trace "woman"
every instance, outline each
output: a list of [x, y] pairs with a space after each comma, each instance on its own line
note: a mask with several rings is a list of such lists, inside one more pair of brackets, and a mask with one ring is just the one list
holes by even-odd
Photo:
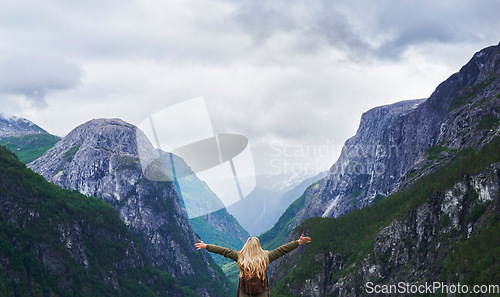
[[238, 297], [264, 297], [269, 296], [269, 291], [267, 275], [267, 270], [270, 263], [275, 260], [296, 248], [301, 244], [307, 243], [311, 242], [311, 237], [303, 237], [303, 233], [298, 240], [290, 242], [279, 247], [270, 252], [262, 250], [258, 237], [250, 237], [239, 252], [226, 248], [210, 244], [206, 244], [199, 239], [199, 243], [195, 243], [197, 250], [206, 249], [210, 252], [219, 254], [236, 261], [240, 270], [240, 279], [238, 287]]

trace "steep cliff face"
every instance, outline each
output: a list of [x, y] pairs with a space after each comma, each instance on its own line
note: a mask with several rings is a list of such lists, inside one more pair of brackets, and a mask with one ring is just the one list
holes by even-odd
[[[438, 86], [430, 98], [413, 109], [391, 118], [386, 122], [382, 113], [377, 114], [377, 108], [371, 111], [375, 117], [371, 120], [365, 115], [356, 136], [348, 141], [338, 162], [331, 169], [328, 177], [306, 190], [301, 201], [297, 200], [302, 206], [289, 221], [288, 231], [308, 218], [323, 216], [323, 220], [317, 218], [308, 220], [302, 224], [303, 230], [328, 242], [300, 251], [291, 260], [278, 260], [272, 269], [271, 280], [283, 278], [277, 285], [276, 291], [289, 296], [367, 295], [363, 286], [368, 281], [383, 284], [399, 281], [417, 282], [442, 280], [446, 282], [465, 280], [476, 284], [479, 273], [474, 265], [460, 263], [464, 258], [471, 262], [463, 252], [464, 247], [477, 248], [474, 243], [482, 240], [483, 233], [492, 234], [498, 229], [498, 161], [500, 113], [500, 45], [487, 48], [477, 53], [460, 71]], [[362, 151], [351, 157], [347, 153], [352, 146]], [[366, 143], [377, 146], [372, 151], [363, 149]], [[499, 282], [492, 273], [484, 272], [492, 281]], [[353, 164], [351, 172], [337, 169], [348, 168]], [[495, 267], [487, 266], [485, 271], [494, 271]], [[487, 254], [495, 250], [486, 248], [483, 252]], [[378, 115], [382, 127], [376, 127]], [[285, 237], [296, 237], [297, 232]], [[363, 209], [350, 212], [354, 207]], [[334, 216], [338, 220], [327, 220]], [[366, 166], [371, 170], [362, 171]], [[493, 242], [499, 238], [492, 237]]]
[[387, 196], [394, 187], [398, 177], [393, 175], [394, 167], [398, 167], [399, 163], [388, 164], [387, 159], [402, 158], [412, 158], [407, 154], [401, 156], [396, 145], [385, 142], [385, 132], [394, 124], [396, 120], [413, 112], [426, 100], [421, 99], [400, 102], [390, 105], [377, 107], [363, 114], [359, 128], [355, 136], [346, 141], [338, 160], [330, 170], [328, 176], [320, 182], [320, 188], [317, 196], [306, 196], [306, 205], [303, 211], [303, 217], [299, 217], [299, 221], [309, 217], [321, 216], [326, 217], [337, 217], [357, 208], [370, 204], [377, 195]]
[[132, 125], [117, 119], [100, 119], [90, 121], [76, 128], [41, 157], [29, 164], [30, 168], [39, 173], [49, 181], [68, 189], [77, 190], [83, 194], [100, 198], [114, 207], [119, 213], [122, 220], [138, 238], [145, 250], [147, 256], [155, 267], [166, 271], [204, 296], [225, 296], [230, 290], [230, 283], [210, 257], [195, 250], [193, 244], [197, 239], [191, 227], [172, 182], [151, 181], [144, 176], [139, 157], [153, 160], [157, 157], [157, 153], [142, 132]]
[[372, 109], [363, 115], [359, 128], [355, 136], [345, 142], [340, 158], [331, 168], [327, 177], [319, 183], [319, 187], [310, 193], [305, 193], [304, 207], [296, 216], [294, 227], [307, 218], [320, 216], [327, 217], [338, 217], [354, 209], [366, 206], [385, 197], [402, 186], [429, 172], [440, 164], [429, 165], [425, 162], [428, 149], [438, 144], [449, 149], [460, 149], [468, 147], [479, 147], [493, 136], [490, 130], [497, 127], [500, 110], [497, 97], [499, 85], [500, 46], [491, 46], [479, 52], [458, 72], [439, 85], [428, 100], [405, 101]]
[[84, 196], [78, 193], [62, 189], [45, 181], [42, 177], [28, 169], [3, 147], [0, 147], [0, 296], [7, 296], [139, 296], [185, 296], [194, 292], [181, 286], [174, 278], [161, 271], [153, 269], [137, 243], [128, 231], [115, 210], [101, 200]]
[[306, 189], [303, 193], [284, 213], [272, 229], [261, 235], [260, 238], [266, 248], [270, 249], [281, 244], [291, 231], [303, 221], [311, 217], [338, 217], [354, 209], [368, 205], [376, 199], [382, 199], [393, 189], [397, 181], [395, 176], [390, 175], [386, 178], [387, 173], [386, 164], [388, 159], [400, 157], [397, 147], [384, 143], [384, 134], [398, 119], [415, 111], [426, 99], [404, 101], [389, 105], [374, 108], [363, 114], [361, 118], [361, 122], [356, 135], [346, 141], [338, 160], [329, 170], [328, 175]]

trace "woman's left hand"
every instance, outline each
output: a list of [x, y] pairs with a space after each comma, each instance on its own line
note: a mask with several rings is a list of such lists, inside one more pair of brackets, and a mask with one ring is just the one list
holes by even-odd
[[203, 241], [199, 240], [199, 243], [195, 243], [194, 245], [197, 249], [198, 250], [202, 249], [206, 249], [207, 246]]

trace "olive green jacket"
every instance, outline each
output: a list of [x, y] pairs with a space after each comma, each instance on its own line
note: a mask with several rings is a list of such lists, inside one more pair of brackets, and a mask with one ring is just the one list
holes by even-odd
[[[268, 257], [269, 255], [269, 261], [270, 263], [275, 260], [293, 250], [299, 246], [298, 240], [296, 240], [283, 245], [269, 252]], [[219, 254], [225, 257], [233, 260], [237, 262], [238, 258], [238, 251], [218, 246], [217, 245], [207, 244], [206, 249], [210, 252]], [[245, 297], [249, 296], [256, 297], [264, 297], [269, 296], [269, 290], [267, 287], [261, 294], [257, 295], [248, 295], [242, 288], [238, 288], [238, 297]]]

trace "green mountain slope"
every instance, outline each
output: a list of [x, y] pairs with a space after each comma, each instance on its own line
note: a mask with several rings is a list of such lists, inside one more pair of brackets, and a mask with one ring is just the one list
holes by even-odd
[[48, 134], [32, 134], [21, 136], [17, 136], [7, 137], [0, 140], [0, 145], [3, 145], [16, 154], [20, 161], [27, 164], [31, 162], [42, 155], [49, 149], [55, 145], [60, 139], [59, 137], [53, 135], [46, 133]]
[[0, 146], [0, 296], [134, 296], [199, 296], [191, 290], [180, 286], [176, 279], [164, 272], [154, 269], [145, 259], [143, 253], [115, 210], [100, 199], [84, 196], [75, 191], [65, 190], [45, 181], [41, 176], [31, 171], [4, 147]]
[[304, 205], [304, 195], [302, 195], [290, 205], [279, 219], [277, 223], [271, 229], [264, 233], [259, 236], [259, 238], [262, 243], [263, 248], [267, 250], [271, 250], [281, 245], [285, 239], [288, 234], [292, 231], [290, 226], [296, 215], [298, 210], [300, 210]]
[[[457, 152], [455, 160], [441, 167], [434, 172], [419, 179], [405, 190], [394, 194], [371, 206], [355, 210], [337, 219], [325, 218], [313, 218], [305, 221], [295, 230], [294, 237], [304, 231], [313, 238], [313, 242], [300, 252], [299, 260], [292, 267], [288, 267], [284, 277], [273, 288], [272, 295], [281, 296], [297, 296], [297, 291], [303, 291], [306, 282], [326, 273], [323, 283], [325, 292], [339, 292], [336, 283], [345, 290], [353, 289], [356, 294], [363, 295], [363, 286], [366, 282], [367, 272], [362, 270], [371, 264], [379, 270], [379, 278], [370, 281], [386, 284], [394, 280], [394, 274], [400, 271], [393, 259], [398, 257], [393, 253], [420, 245], [420, 249], [411, 253], [409, 264], [400, 268], [415, 272], [419, 269], [425, 268], [421, 278], [412, 281], [442, 281], [450, 283], [461, 282], [470, 285], [499, 284], [500, 280], [498, 261], [500, 254], [497, 244], [500, 240], [500, 198], [497, 191], [493, 200], [479, 201], [477, 191], [465, 181], [473, 184], [477, 181], [488, 183], [474, 176], [482, 174], [486, 180], [493, 178], [495, 185], [500, 159], [500, 137], [497, 136], [479, 151], [465, 150]], [[422, 209], [428, 209], [429, 223], [439, 222], [431, 226], [434, 233], [423, 239], [429, 242], [424, 244], [417, 242], [419, 234], [407, 235], [411, 241], [400, 243], [407, 238], [397, 238], [397, 242], [402, 245], [401, 250], [393, 246], [382, 249], [386, 236], [397, 237], [394, 230], [401, 225], [405, 226], [414, 224]], [[447, 194], [465, 184], [466, 188], [460, 213], [451, 212], [447, 215], [445, 206], [450, 208]], [[425, 253], [429, 258], [431, 253], [426, 245], [432, 243], [439, 247], [432, 256], [434, 260], [429, 266], [417, 267], [418, 263], [411, 262], [413, 256], [425, 262]], [[400, 273], [398, 277], [405, 277]]]

